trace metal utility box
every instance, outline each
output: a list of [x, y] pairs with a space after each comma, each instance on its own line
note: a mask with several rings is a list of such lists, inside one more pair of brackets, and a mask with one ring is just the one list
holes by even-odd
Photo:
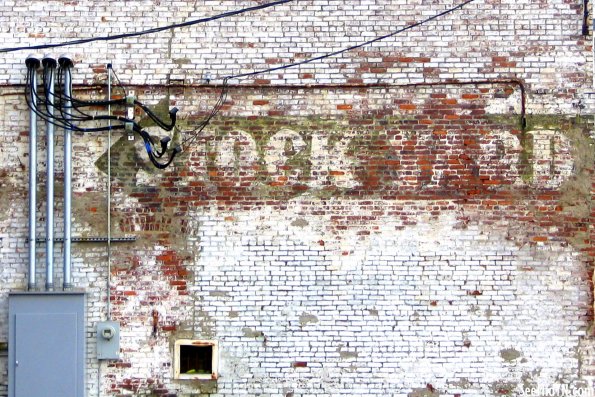
[[119, 359], [119, 341], [120, 337], [119, 330], [119, 322], [106, 321], [97, 323], [97, 359]]
[[62, 397], [66, 396], [81, 397], [85, 396], [84, 376], [85, 340], [84, 336], [85, 296], [83, 292], [55, 292], [39, 293], [10, 293], [9, 298], [9, 380], [8, 397]]

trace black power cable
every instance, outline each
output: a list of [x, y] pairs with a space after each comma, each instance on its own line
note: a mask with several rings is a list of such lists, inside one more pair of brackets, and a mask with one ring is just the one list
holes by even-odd
[[[49, 64], [54, 60], [48, 59], [48, 67], [44, 68], [43, 79], [44, 97], [38, 94], [33, 84], [36, 71], [35, 63], [27, 59], [27, 81], [25, 93], [26, 100], [30, 109], [43, 120], [55, 126], [80, 132], [96, 132], [126, 129], [127, 125], [143, 139], [147, 155], [154, 166], [161, 169], [167, 168], [182, 149], [178, 146], [174, 147], [168, 160], [163, 163], [156, 161], [166, 153], [170, 138], [166, 137], [160, 140], [160, 148], [156, 148], [152, 138], [147, 131], [143, 130], [140, 125], [133, 120], [118, 116], [89, 115], [79, 111], [84, 116], [77, 116], [76, 121], [102, 121], [109, 120], [121, 122], [120, 124], [93, 128], [84, 128], [72, 123], [71, 117], [65, 117], [64, 110], [68, 108], [78, 110], [77, 106], [72, 105], [67, 108], [66, 103], [71, 100], [78, 101], [74, 97], [62, 95], [60, 88], [57, 95], [50, 85], [54, 78], [54, 74], [58, 69], [58, 87], [63, 89], [63, 72], [70, 73], [70, 66], [56, 68]], [[173, 113], [171, 129], [175, 123], [175, 112], [170, 110], [170, 117]], [[54, 112], [57, 107], [62, 117], [57, 117]], [[137, 102], [141, 108], [147, 108], [143, 103]], [[87, 107], [98, 103], [94, 102], [90, 105], [82, 105]], [[51, 105], [54, 111], [50, 110]]]
[[[58, 127], [71, 129], [80, 132], [97, 132], [106, 131], [110, 129], [123, 129], [123, 126], [104, 127], [92, 128], [83, 128], [73, 124], [65, 118], [56, 117], [49, 109], [51, 95], [51, 104], [55, 109], [63, 106], [62, 102], [55, 99], [60, 99], [49, 85], [55, 69], [49, 69], [45, 68], [43, 75], [43, 85], [46, 96], [45, 98], [38, 94], [37, 91], [32, 89], [32, 82], [34, 70], [28, 69], [27, 79], [26, 96], [29, 107], [41, 118], [45, 121], [50, 123]], [[131, 120], [117, 116], [89, 116], [85, 118], [78, 118], [82, 121], [111, 120], [125, 122], [133, 121]], [[45, 111], [33, 102], [33, 92], [38, 103], [42, 103]]]
[[[130, 119], [118, 116], [98, 116], [89, 114], [81, 111], [81, 108], [93, 106], [124, 105], [128, 102], [124, 99], [104, 101], [83, 101], [71, 96], [66, 96], [63, 92], [63, 87], [64, 73], [71, 73], [70, 68], [59, 68], [57, 81], [58, 91], [50, 90], [49, 84], [55, 69], [49, 69], [45, 68], [43, 76], [43, 86], [46, 93], [46, 98], [38, 94], [37, 90], [30, 90], [27, 99], [34, 93], [38, 103], [45, 104], [45, 111], [36, 106], [30, 106], [42, 119], [62, 128], [70, 128], [77, 131], [84, 132], [91, 132], [106, 131], [112, 129], [121, 129], [121, 127], [116, 127], [82, 128], [72, 123], [71, 120], [82, 122], [89, 121], [105, 121], [110, 120], [125, 123], [135, 123]], [[147, 113], [152, 120], [163, 129], [169, 131], [175, 127], [177, 108], [170, 109], [170, 122], [166, 122], [162, 120], [152, 111], [140, 101], [134, 100], [132, 103], [140, 108]], [[48, 107], [50, 98], [47, 97], [51, 92], [51, 100], [55, 108], [58, 109], [62, 117], [58, 117], [54, 114], [50, 114]], [[70, 115], [67, 120], [64, 113], [66, 109], [75, 110], [79, 115]], [[31, 79], [33, 71], [28, 69], [27, 80], [29, 85], [32, 85]], [[70, 106], [66, 105], [67, 100], [71, 102]], [[29, 102], [33, 105], [33, 100]]]
[[[331, 57], [381, 41], [422, 25], [456, 11], [477, 0], [468, 0], [460, 4], [423, 20], [365, 42], [301, 61], [281, 66], [228, 76], [224, 77], [221, 93], [214, 107], [208, 115], [195, 129], [185, 132], [193, 135], [183, 141], [183, 145], [187, 146], [191, 144], [218, 113], [226, 101], [228, 90], [228, 81], [233, 78], [239, 79], [286, 69], [322, 60]], [[103, 40], [111, 40], [148, 34], [179, 27], [188, 26], [263, 8], [289, 2], [294, 0], [283, 0], [245, 9], [226, 13], [211, 17], [144, 31], [112, 36], [108, 36], [47, 45], [0, 49], [0, 53], [29, 49], [35, 49], [50, 48], [84, 43]], [[151, 162], [157, 167], [162, 169], [167, 167], [181, 150], [179, 146], [175, 148], [169, 160], [165, 163], [158, 163], [155, 158], [161, 157], [166, 151], [168, 139], [161, 139], [161, 150], [155, 149], [151, 137], [136, 123], [132, 122], [134, 132], [139, 133], [144, 140], [146, 149]], [[135, 105], [139, 105], [160, 127], [166, 126], [171, 128], [175, 127], [175, 111], [170, 113], [171, 123], [167, 124], [157, 121], [151, 116], [157, 116], [146, 107], [135, 101]], [[115, 120], [127, 123], [131, 120], [114, 116], [92, 116], [91, 120]], [[106, 105], [108, 101], [78, 101], [76, 105], [83, 106]], [[93, 129], [82, 129], [86, 131], [102, 131], [106, 129], [121, 129], [125, 126], [112, 126]], [[28, 103], [32, 106], [34, 101], [30, 100], [27, 95]], [[47, 115], [41, 117], [47, 120]], [[31, 95], [35, 90], [31, 90]], [[116, 100], [121, 105], [120, 100]]]
[[182, 142], [182, 146], [187, 147], [191, 145], [195, 141], [199, 135], [210, 122], [212, 118], [216, 116], [225, 102], [227, 98], [228, 90], [228, 78], [224, 78], [220, 94], [216, 103], [209, 114], [207, 116], [197, 127], [190, 131], [182, 132], [188, 134], [192, 134], [192, 136], [183, 140]]
[[331, 57], [381, 41], [417, 27], [454, 12], [478, 0], [468, 0], [460, 4], [423, 20], [412, 24], [392, 32], [375, 38], [368, 41], [325, 54], [307, 59], [302, 61], [276, 67], [250, 72], [229, 76], [225, 79], [243, 78], [290, 68], [310, 63]]
[[192, 20], [181, 23], [168, 25], [141, 31], [114, 35], [94, 37], [63, 42], [29, 46], [1, 48], [0, 53], [5, 53], [26, 50], [36, 50], [61, 47], [76, 45], [99, 41], [109, 41], [157, 33], [168, 30], [200, 24], [245, 13], [259, 10], [291, 2], [296, 0], [280, 0], [269, 3], [227, 12], [204, 18]]
[[270, 68], [234, 75], [227, 76], [223, 78], [222, 92], [216, 105], [208, 116], [199, 126], [192, 130], [184, 132], [187, 134], [193, 134], [193, 136], [183, 141], [184, 146], [191, 144], [210, 121], [220, 110], [226, 98], [228, 87], [228, 81], [235, 78], [239, 79], [286, 69], [291, 68], [321, 60], [328, 58], [381, 41], [425, 24], [454, 12], [478, 0], [467, 0], [465, 2], [427, 18], [392, 32], [375, 38], [368, 41], [315, 57], [310, 58], [302, 61], [276, 67]]

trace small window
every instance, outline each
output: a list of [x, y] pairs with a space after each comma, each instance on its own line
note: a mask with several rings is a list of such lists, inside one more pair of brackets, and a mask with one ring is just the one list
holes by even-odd
[[179, 379], [210, 380], [217, 379], [218, 375], [217, 371], [218, 361], [218, 348], [217, 341], [207, 340], [194, 340], [182, 339], [175, 342], [174, 363], [174, 378]]

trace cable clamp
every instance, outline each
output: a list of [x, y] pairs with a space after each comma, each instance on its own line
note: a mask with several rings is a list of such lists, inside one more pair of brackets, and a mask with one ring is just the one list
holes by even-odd
[[136, 97], [132, 95], [128, 95], [127, 97], [126, 95], [126, 106], [134, 106], [135, 104]]
[[132, 122], [126, 122], [124, 125], [126, 133], [128, 134], [128, 140], [130, 141], [134, 140], [134, 123]]

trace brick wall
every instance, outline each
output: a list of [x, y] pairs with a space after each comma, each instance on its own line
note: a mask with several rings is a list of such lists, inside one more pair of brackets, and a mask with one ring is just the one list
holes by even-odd
[[[87, 395], [337, 396], [453, 396], [518, 395], [524, 388], [563, 385], [575, 390], [593, 389], [592, 290], [594, 191], [590, 37], [581, 37], [582, 13], [579, 2], [479, 1], [450, 16], [403, 35], [320, 64], [313, 64], [232, 84], [221, 112], [200, 134], [191, 132], [206, 116], [222, 90], [217, 79], [207, 86], [200, 80], [207, 70], [215, 76], [279, 65], [359, 42], [453, 6], [456, 2], [361, 2], [354, 4], [328, 0], [300, 2], [209, 24], [140, 38], [68, 48], [77, 61], [74, 78], [77, 96], [103, 98], [106, 61], [111, 60], [124, 86], [161, 113], [173, 105], [181, 108], [174, 141], [192, 140], [170, 168], [159, 172], [148, 163], [140, 140], [114, 133], [112, 149], [112, 235], [136, 237], [136, 242], [113, 244], [110, 274], [104, 244], [74, 244], [72, 281], [87, 292]], [[29, 44], [152, 27], [252, 5], [259, 2], [105, 2], [4, 2], [0, 7], [4, 45]], [[7, 341], [7, 293], [27, 288], [27, 110], [22, 94], [25, 52], [0, 55], [1, 110], [0, 221], [0, 344]], [[106, 134], [74, 134], [74, 236], [106, 235]], [[206, 382], [173, 380], [173, 342], [187, 338], [219, 341], [219, 380]], [[107, 317], [108, 279], [111, 316], [122, 325], [121, 360], [97, 362], [94, 325]], [[7, 395], [7, 358], [0, 355], [0, 395]], [[61, 246], [56, 246], [57, 277], [60, 281]], [[163, 133], [144, 119], [143, 123], [155, 136]], [[40, 173], [40, 194], [46, 184]], [[37, 274], [43, 285], [42, 265]], [[39, 246], [39, 264], [45, 258]]]
[[[282, 84], [365, 82], [409, 83], [413, 82], [517, 77], [525, 80], [536, 96], [530, 105], [573, 113], [572, 104], [575, 95], [590, 86], [591, 38], [582, 36], [582, 2], [486, 0], [472, 3], [454, 13], [402, 34], [329, 60], [253, 78], [263, 83]], [[95, 73], [111, 60], [123, 81], [151, 84], [179, 81], [198, 84], [208, 72], [214, 79], [302, 60], [360, 43], [436, 14], [460, 3], [452, 0], [440, 0], [428, 4], [421, 1], [362, 2], [352, 6], [333, 0], [315, 0], [291, 3], [260, 11], [153, 35], [54, 49], [57, 54], [69, 52], [80, 66], [75, 82], [96, 82], [104, 78]], [[30, 45], [123, 33], [192, 20], [259, 3], [255, 1], [229, 2], [214, 1], [194, 2], [130, 1], [119, 3], [104, 1], [42, 1], [19, 2], [7, 0], [0, 7], [0, 16], [3, 27], [0, 36], [7, 45]], [[22, 59], [27, 52], [0, 54], [0, 77], [4, 82], [21, 83]]]

